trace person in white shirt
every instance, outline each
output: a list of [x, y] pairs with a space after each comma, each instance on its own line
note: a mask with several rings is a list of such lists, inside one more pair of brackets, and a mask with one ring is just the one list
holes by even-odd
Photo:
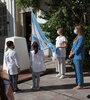
[[15, 48], [14, 43], [12, 41], [8, 41], [7, 43], [7, 47], [8, 49], [5, 53], [5, 61], [8, 72], [9, 76], [9, 79], [13, 87], [13, 91], [16, 92], [21, 90], [19, 88], [18, 90], [17, 84], [18, 78], [18, 74], [20, 71], [19, 63], [17, 54], [14, 48]]
[[56, 50], [57, 48], [60, 52], [60, 55], [57, 55], [57, 61], [56, 72], [58, 72], [58, 75], [57, 73], [56, 77], [60, 77], [60, 79], [64, 78], [66, 70], [65, 66], [65, 62], [66, 52], [67, 42], [68, 42], [64, 35], [64, 29], [63, 28], [59, 28], [57, 31], [58, 35], [59, 35], [56, 39]]
[[32, 75], [33, 85], [32, 89], [35, 90], [39, 90], [40, 89], [39, 85], [40, 81], [40, 72], [47, 70], [46, 69], [44, 62], [44, 54], [42, 50], [39, 50], [39, 46], [37, 42], [33, 42], [33, 46], [32, 44], [33, 48], [33, 49], [34, 50], [30, 51], [30, 66], [31, 64], [30, 68], [32, 69]]

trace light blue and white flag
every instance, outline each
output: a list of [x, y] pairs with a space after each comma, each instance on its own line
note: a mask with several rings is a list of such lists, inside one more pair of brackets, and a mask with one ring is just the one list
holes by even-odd
[[32, 42], [36, 41], [39, 45], [41, 50], [44, 50], [50, 48], [52, 52], [54, 52], [58, 54], [61, 53], [57, 50], [56, 49], [56, 48], [45, 36], [39, 25], [33, 12], [32, 12], [31, 16], [32, 20]]

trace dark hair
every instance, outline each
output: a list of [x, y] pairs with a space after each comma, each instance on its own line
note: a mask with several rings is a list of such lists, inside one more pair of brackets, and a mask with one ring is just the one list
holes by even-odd
[[1, 99], [0, 100], [8, 100], [7, 96], [6, 95], [6, 91], [4, 82], [2, 77], [0, 75], [0, 95]]
[[58, 30], [61, 35], [64, 35], [64, 29], [63, 28], [59, 28]]
[[33, 48], [38, 48], [39, 46], [37, 42], [33, 42], [33, 46], [32, 44]]
[[9, 48], [15, 44], [11, 41], [8, 41], [7, 44], [8, 49]]

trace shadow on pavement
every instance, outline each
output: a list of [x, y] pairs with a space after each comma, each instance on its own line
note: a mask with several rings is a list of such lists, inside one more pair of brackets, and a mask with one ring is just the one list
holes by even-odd
[[[49, 91], [63, 89], [72, 89], [77, 85], [75, 84], [66, 84], [64, 85], [58, 85], [46, 86], [40, 87], [40, 90], [38, 91]], [[34, 92], [38, 92], [36, 90], [28, 89], [24, 89], [21, 91], [17, 93], [23, 93]], [[85, 85], [84, 89], [90, 89], [90, 83], [85, 83]], [[88, 95], [87, 98], [90, 98], [90, 95]]]
[[[67, 84], [63, 85], [57, 85], [49, 86], [45, 86], [41, 87], [41, 90], [48, 91], [52, 90], [65, 89], [72, 89], [77, 85], [75, 84]], [[84, 86], [86, 86], [82, 89], [90, 89], [90, 83], [85, 83]]]
[[[76, 77], [75, 74], [71, 74], [69, 75], [65, 75], [69, 78], [75, 78]], [[84, 73], [84, 77], [90, 77], [90, 73], [88, 72], [84, 72], [83, 75]]]
[[26, 93], [31, 92], [35, 92], [35, 90], [29, 89], [23, 89], [20, 91], [16, 93]]
[[87, 98], [90, 99], [90, 95], [88, 95]]
[[74, 69], [71, 67], [66, 67], [66, 72], [74, 72]]
[[84, 87], [85, 85], [84, 89], [90, 89], [90, 83], [84, 83]]
[[49, 86], [45, 86], [41, 87], [41, 90], [48, 91], [52, 90], [65, 89], [71, 89], [77, 85], [75, 84], [68, 84], [64, 85], [57, 85]]

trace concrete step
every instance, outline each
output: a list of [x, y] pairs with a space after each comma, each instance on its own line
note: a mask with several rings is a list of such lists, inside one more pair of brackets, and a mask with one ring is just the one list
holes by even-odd
[[[55, 62], [52, 62], [51, 58], [45, 58], [45, 62], [46, 68], [47, 70], [45, 72], [41, 72], [41, 75], [45, 75], [45, 74], [53, 72], [53, 69], [55, 65]], [[26, 81], [30, 79], [32, 79], [32, 75], [29, 71], [29, 69], [27, 69], [23, 71], [19, 74], [18, 82], [20, 82], [18, 83]], [[9, 79], [8, 74], [7, 73], [3, 71], [2, 73], [1, 73], [3, 78], [7, 80]]]

